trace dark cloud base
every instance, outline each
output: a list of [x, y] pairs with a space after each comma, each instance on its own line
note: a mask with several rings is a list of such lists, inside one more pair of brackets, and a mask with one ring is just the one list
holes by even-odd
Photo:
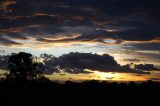
[[[94, 54], [88, 53], [80, 53], [77, 52], [73, 53], [65, 54], [57, 58], [53, 56], [50, 56], [55, 58], [47, 58], [46, 60], [46, 57], [51, 57], [46, 54], [41, 57], [44, 58], [45, 69], [44, 72], [50, 74], [54, 73], [55, 72], [61, 72], [58, 70], [62, 70], [67, 73], [77, 74], [82, 73], [87, 74], [91, 73], [90, 71], [86, 71], [86, 69], [88, 69], [92, 71], [108, 72], [112, 72], [129, 73], [146, 74], [150, 74], [149, 70], [150, 71], [156, 69], [153, 64], [149, 64], [154, 67], [148, 67], [148, 65], [144, 65], [140, 64], [141, 65], [135, 65], [135, 67], [133, 70], [129, 64], [125, 65], [122, 65], [118, 64], [114, 58], [114, 57], [111, 56], [107, 54], [101, 55]], [[143, 66], [142, 68], [137, 66]], [[54, 67], [56, 68], [53, 68]]]

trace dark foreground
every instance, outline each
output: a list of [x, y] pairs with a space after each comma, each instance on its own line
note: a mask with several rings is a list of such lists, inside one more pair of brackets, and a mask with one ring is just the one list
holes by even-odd
[[118, 84], [114, 82], [112, 83], [92, 81], [86, 81], [82, 83], [80, 83], [66, 82], [65, 84], [61, 84], [55, 83], [48, 81], [27, 81], [19, 82], [21, 81], [16, 82], [12, 81], [1, 81], [0, 84], [0, 101], [1, 106], [10, 105], [14, 105], [14, 104], [23, 106], [24, 105], [29, 105], [27, 106], [36, 105], [36, 106], [40, 105], [49, 106], [47, 105], [54, 106], [62, 105], [77, 106], [81, 106], [85, 105], [90, 106], [94, 105], [101, 106], [114, 106], [112, 105], [119, 106], [160, 106], [160, 83], [151, 81], [140, 83], [142, 84], [136, 84], [132, 82], [128, 83], [129, 84], [122, 83]]

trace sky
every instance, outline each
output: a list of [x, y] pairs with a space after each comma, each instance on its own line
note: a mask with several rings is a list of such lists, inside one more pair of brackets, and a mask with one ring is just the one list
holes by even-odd
[[34, 55], [38, 56], [43, 53], [52, 54], [56, 56], [60, 56], [71, 52], [92, 53], [96, 53], [100, 55], [107, 54], [112, 55], [119, 64], [123, 65], [128, 63], [145, 64], [153, 64], [157, 67], [160, 67], [160, 11], [160, 0], [0, 0], [0, 45], [1, 51], [4, 50], [5, 52], [1, 52], [2, 55], [9, 54], [15, 52], [17, 53], [21, 51], [26, 52], [32, 53]]

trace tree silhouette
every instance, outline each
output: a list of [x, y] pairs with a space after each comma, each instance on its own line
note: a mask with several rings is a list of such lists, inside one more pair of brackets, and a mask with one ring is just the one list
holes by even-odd
[[24, 80], [32, 80], [41, 78], [43, 76], [42, 74], [43, 64], [38, 62], [33, 62], [33, 58], [32, 54], [27, 53], [23, 52], [21, 52], [17, 54], [12, 54], [9, 58], [8, 63], [9, 61], [9, 66], [8, 66], [10, 70], [10, 72], [7, 76], [8, 79], [12, 79], [15, 78], [13, 79]]

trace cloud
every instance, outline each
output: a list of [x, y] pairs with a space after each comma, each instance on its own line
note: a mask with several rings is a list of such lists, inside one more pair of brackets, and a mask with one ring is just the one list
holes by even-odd
[[[112, 72], [129, 73], [133, 73], [141, 75], [142, 74], [150, 74], [149, 71], [156, 68], [153, 67], [155, 66], [151, 64], [141, 65], [135, 65], [135, 69], [131, 69], [129, 64], [125, 65], [121, 65], [117, 63], [115, 59], [111, 56], [107, 54], [101, 55], [89, 53], [85, 53], [71, 52], [72, 53], [61, 55], [63, 56], [58, 57], [52, 56], [54, 55], [43, 54], [39, 57], [42, 59], [43, 59], [43, 66], [41, 71], [45, 74], [50, 75], [54, 73], [59, 73], [61, 74], [62, 72], [66, 73], [77, 74], [81, 73], [86, 74], [93, 73], [94, 71], [105, 72]], [[7, 67], [9, 55], [5, 56], [0, 56], [0, 61], [1, 69], [7, 69]], [[147, 71], [149, 72], [144, 72]], [[145, 71], [142, 71], [143, 70]]]
[[127, 59], [123, 59], [124, 61], [133, 62], [140, 62], [142, 60], [140, 59], [134, 58], [131, 58]]
[[[94, 54], [88, 53], [80, 53], [76, 52], [74, 53], [72, 52], [68, 54], [65, 54], [55, 59], [55, 57], [53, 60], [45, 61], [44, 62], [47, 68], [48, 67], [57, 67], [58, 69], [68, 73], [76, 74], [83, 73], [87, 74], [92, 72], [86, 70], [98, 71], [97, 70], [101, 72], [115, 72], [130, 73], [145, 74], [149, 74], [149, 72], [144, 72], [140, 70], [136, 69], [136, 70], [129, 67], [124, 66], [120, 66], [115, 60], [114, 57], [111, 56], [107, 54], [101, 55]], [[52, 73], [57, 71], [52, 70], [52, 68], [47, 71], [52, 71], [48, 73]]]
[[[159, 41], [159, 36], [160, 20], [159, 22], [160, 15], [159, 6], [160, 2], [157, 0], [148, 1], [144, 0], [138, 1], [140, 0], [134, 0], [130, 1], [126, 0], [121, 1], [119, 0], [83, 0], [79, 1], [75, 0], [70, 1], [62, 0], [38, 0], [40, 1], [34, 0], [2, 0], [0, 3], [0, 33], [11, 38], [8, 40], [12, 40], [12, 34], [15, 33], [20, 37], [17, 38], [25, 38], [31, 37], [36, 38], [38, 42], [42, 42], [46, 43], [50, 42], [54, 43], [54, 40], [45, 41], [41, 39], [53, 38], [57, 37], [62, 34], [65, 36], [69, 36], [75, 34], [81, 34], [81, 36], [74, 38], [57, 40], [56, 42], [64, 43], [83, 42], [97, 43], [108, 44], [103, 40], [108, 39], [112, 39], [116, 41], [116, 42], [112, 44], [120, 44], [126, 41], [155, 42]], [[6, 42], [0, 44], [7, 46]]]
[[18, 45], [16, 46], [20, 45], [18, 46], [22, 45], [23, 45], [23, 44], [15, 42], [6, 38], [0, 37], [0, 44], [7, 46]]
[[[113, 33], [116, 34], [122, 39], [128, 41], [149, 41], [157, 39], [159, 36], [158, 32], [159, 33], [160, 33], [158, 29], [160, 28], [159, 24], [157, 27], [155, 24], [145, 24], [141, 22], [137, 23], [137, 22], [134, 23], [137, 25], [133, 26], [136, 28], [132, 29], [118, 32]], [[143, 24], [139, 26], [139, 23]], [[132, 25], [134, 25], [133, 23]]]
[[160, 69], [155, 68], [154, 64], [136, 64], [135, 67], [135, 69], [143, 70], [148, 71], [153, 71], [158, 70]]
[[133, 43], [124, 45], [124, 48], [127, 48], [128, 50], [129, 48], [129, 47], [128, 48], [126, 47], [128, 46], [131, 46], [130, 47], [131, 50], [132, 49], [133, 50], [141, 50], [146, 51], [144, 50], [151, 51], [160, 51], [160, 46], [159, 48], [160, 43], [148, 42], [150, 43]]
[[115, 66], [115, 68], [120, 66], [118, 64], [114, 59], [114, 58], [108, 55], [103, 55], [101, 56], [96, 54], [84, 53], [71, 53], [69, 54], [63, 55], [58, 58], [58, 60], [56, 60], [56, 64], [63, 68], [64, 68], [68, 67], [72, 69], [73, 68], [86, 69], [97, 70], [102, 69], [100, 70], [104, 71], [108, 68], [109, 71], [109, 68], [114, 69]]
[[149, 78], [150, 80], [159, 81], [160, 81], [160, 78]]
[[8, 7], [11, 5], [16, 4], [16, 0], [2, 0], [0, 3], [0, 10], [6, 13], [7, 12], [11, 12], [12, 10]]
[[[94, 70], [107, 71], [113, 71], [119, 68], [119, 64], [114, 60], [114, 58], [106, 54], [106, 55], [101, 56], [96, 54], [85, 53], [81, 53], [75, 52], [77, 53], [73, 53], [65, 54], [57, 58], [51, 59], [51, 60], [49, 59], [48, 61], [44, 61], [45, 65], [45, 68], [49, 70], [47, 71], [50, 73], [57, 72], [59, 70], [61, 70], [65, 72], [75, 74], [84, 73], [88, 74], [92, 72], [87, 71], [86, 69]], [[58, 70], [57, 71], [52, 70], [52, 67], [57, 67]]]
[[141, 61], [144, 63], [150, 63], [155, 62], [153, 63], [158, 65], [160, 61], [159, 56], [160, 58], [160, 49], [159, 45], [160, 45], [159, 43], [150, 42], [146, 43], [143, 42], [143, 43], [138, 42], [140, 43], [131, 43], [125, 44], [121, 47], [124, 49], [125, 53], [134, 55], [136, 56], [133, 56], [137, 58], [138, 56], [140, 60], [141, 57]]

